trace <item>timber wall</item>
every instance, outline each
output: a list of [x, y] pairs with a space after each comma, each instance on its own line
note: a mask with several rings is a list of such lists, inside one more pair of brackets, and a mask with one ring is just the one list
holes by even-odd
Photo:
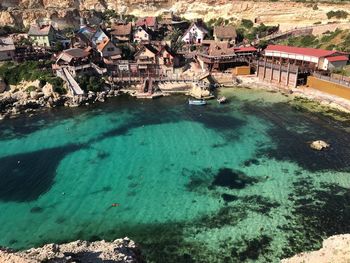
[[281, 86], [290, 87], [296, 87], [297, 85], [298, 73], [298, 67], [290, 65], [286, 66], [278, 65], [280, 64], [269, 63], [262, 61], [258, 61], [257, 64], [257, 68], [256, 73], [259, 78], [260, 79], [266, 82], [277, 84]]
[[239, 67], [235, 67], [234, 70], [234, 74], [237, 75], [249, 75], [251, 74], [251, 70], [250, 66], [241, 66]]
[[307, 80], [307, 86], [320, 91], [324, 92], [341, 97], [350, 100], [350, 88], [342, 85], [324, 80], [311, 76], [309, 76]]

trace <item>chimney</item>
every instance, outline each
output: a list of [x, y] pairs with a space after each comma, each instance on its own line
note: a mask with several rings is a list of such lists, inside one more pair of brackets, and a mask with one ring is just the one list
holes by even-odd
[[80, 28], [82, 28], [86, 27], [86, 19], [82, 17], [80, 17]]

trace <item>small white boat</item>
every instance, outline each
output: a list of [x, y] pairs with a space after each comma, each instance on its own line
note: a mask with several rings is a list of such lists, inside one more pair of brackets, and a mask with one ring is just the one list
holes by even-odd
[[188, 105], [206, 105], [207, 103], [204, 99], [198, 100], [193, 100], [189, 99], [188, 103], [190, 104]]
[[223, 97], [218, 98], [217, 101], [221, 104], [226, 103], [227, 102], [227, 98], [223, 96]]

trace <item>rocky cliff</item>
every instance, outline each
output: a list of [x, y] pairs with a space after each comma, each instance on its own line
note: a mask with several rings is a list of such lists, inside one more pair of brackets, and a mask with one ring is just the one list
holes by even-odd
[[134, 242], [127, 238], [122, 239], [118, 239], [112, 242], [99, 241], [95, 242], [79, 241], [59, 245], [55, 244], [49, 244], [39, 248], [30, 249], [26, 251], [18, 252], [13, 252], [4, 249], [0, 250], [0, 263], [28, 263], [51, 262], [58, 262], [62, 263], [75, 262], [107, 262], [130, 263], [138, 263], [142, 262], [139, 251]]
[[284, 27], [293, 27], [303, 25], [310, 25], [317, 22], [332, 22], [327, 19], [327, 11], [344, 10], [350, 13], [350, 3], [335, 4], [325, 3], [320, 3], [316, 4], [281, 1], [274, 2], [270, 1], [239, 1], [221, 0], [217, 1], [211, 0], [191, 0], [187, 1], [183, 0], [178, 1], [170, 0], [153, 0], [149, 1], [141, 0], [62, 0], [58, 1], [50, 0], [2, 0], [0, 5], [0, 25], [10, 25], [27, 26], [35, 20], [47, 18], [52, 20], [62, 27], [74, 25], [78, 25], [80, 14], [86, 17], [93, 16], [95, 11], [102, 11], [108, 9], [118, 10], [122, 8], [126, 9], [128, 13], [139, 16], [152, 15], [159, 15], [162, 11], [171, 9], [188, 18], [202, 17], [206, 20], [213, 18], [222, 17], [233, 21], [238, 21], [243, 18], [250, 19], [269, 24], [279, 24]]
[[291, 258], [282, 260], [281, 263], [305, 263], [303, 262], [312, 263], [324, 263], [333, 262], [342, 263], [346, 263], [350, 262], [350, 234], [346, 234], [344, 235], [339, 235], [333, 236], [323, 241], [323, 245], [321, 249], [317, 251], [307, 252], [301, 253]]

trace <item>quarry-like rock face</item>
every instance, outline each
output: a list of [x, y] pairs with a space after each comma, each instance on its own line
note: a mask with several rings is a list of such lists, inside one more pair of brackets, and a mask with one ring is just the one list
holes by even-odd
[[14, 252], [4, 249], [0, 249], [0, 262], [13, 263], [29, 263], [52, 262], [62, 263], [75, 262], [108, 262], [131, 263], [139, 263], [143, 262], [139, 250], [133, 241], [127, 238], [122, 239], [118, 239], [112, 242], [98, 241], [94, 242], [80, 241], [80, 240], [73, 242], [59, 245], [57, 244], [49, 244], [39, 248], [35, 248], [19, 252]]
[[321, 3], [316, 4], [281, 1], [274, 2], [270, 1], [260, 1], [200, 0], [179, 1], [169, 0], [154, 0], [150, 1], [138, 0], [62, 0], [58, 1], [52, 0], [2, 0], [0, 10], [0, 26], [11, 24], [19, 26], [27, 26], [36, 20], [46, 18], [51, 19], [61, 27], [65, 27], [74, 25], [77, 26], [79, 22], [78, 15], [93, 16], [93, 11], [102, 11], [108, 9], [112, 9], [117, 10], [126, 6], [127, 13], [133, 14], [138, 16], [155, 15], [159, 15], [162, 11], [170, 9], [176, 11], [176, 13], [190, 19], [199, 17], [207, 20], [214, 18], [222, 17], [226, 19], [230, 19], [234, 22], [243, 18], [253, 20], [267, 24], [280, 24], [282, 28], [288, 28], [298, 26], [311, 25], [318, 22], [330, 22], [335, 20], [328, 20], [326, 13], [330, 11], [344, 10], [350, 13], [350, 3], [337, 4]]

